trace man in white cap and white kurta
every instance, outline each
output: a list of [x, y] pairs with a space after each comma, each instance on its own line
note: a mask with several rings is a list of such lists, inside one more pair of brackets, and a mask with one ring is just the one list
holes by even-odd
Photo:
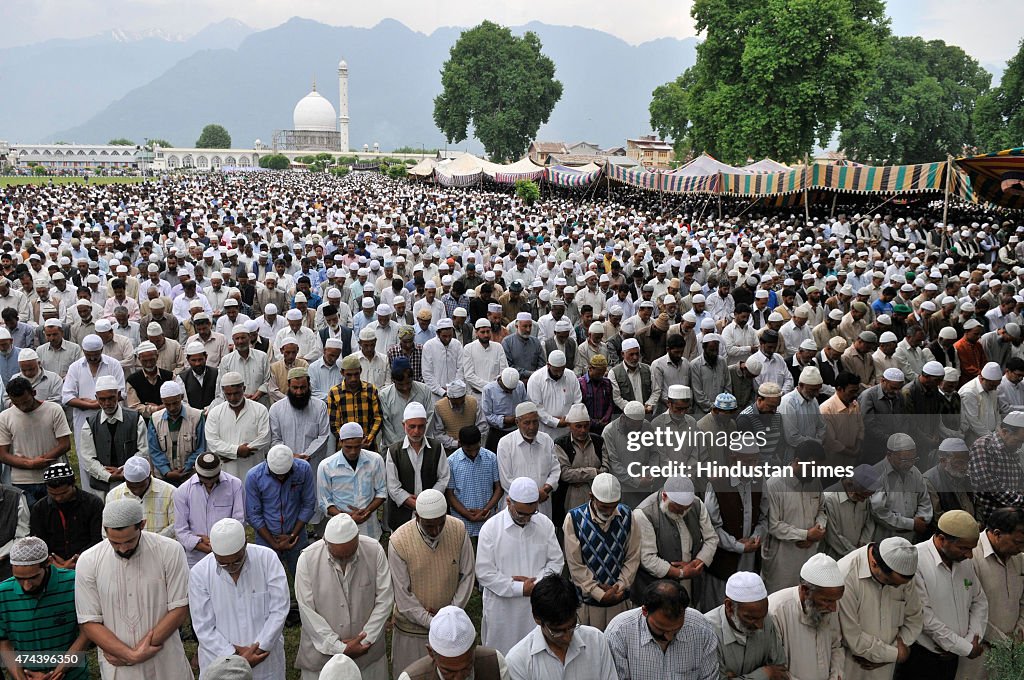
[[286, 675], [283, 631], [290, 604], [290, 593], [284, 568], [275, 551], [263, 546], [247, 544], [244, 525], [235, 519], [225, 518], [214, 524], [210, 532], [211, 552], [192, 569], [189, 579], [189, 598], [195, 605], [190, 610], [194, 632], [199, 643], [199, 667], [202, 674], [220, 657], [237, 653], [251, 665], [253, 680], [278, 680]]
[[610, 620], [620, 613], [630, 608], [631, 600], [641, 601], [639, 594], [629, 592], [640, 563], [640, 533], [633, 520], [633, 512], [621, 502], [621, 487], [617, 479], [608, 473], [601, 473], [596, 476], [591, 485], [589, 502], [567, 510], [563, 526], [565, 557], [570, 576], [580, 596], [582, 606], [579, 612], [580, 622], [603, 631]]
[[497, 379], [508, 366], [507, 356], [500, 344], [491, 341], [491, 325], [489, 319], [481, 318], [475, 322], [476, 340], [463, 346], [462, 364], [465, 383], [473, 396], [479, 397], [487, 384]]
[[568, 433], [566, 417], [571, 406], [582, 401], [582, 394], [578, 377], [570, 370], [566, 369], [566, 355], [560, 350], [555, 350], [548, 355], [546, 367], [536, 371], [529, 378], [527, 384], [527, 394], [531, 401], [537, 404], [539, 417], [541, 422], [541, 430], [555, 440]]
[[178, 632], [188, 617], [188, 565], [181, 545], [172, 539], [146, 531], [142, 504], [132, 499], [121, 499], [106, 505], [103, 511], [103, 524], [107, 539], [85, 551], [77, 562], [75, 576], [75, 600], [78, 623], [85, 635], [100, 648], [99, 661], [102, 677], [129, 680], [185, 680], [194, 678]]
[[447, 513], [447, 503], [443, 493], [434, 489], [426, 489], [417, 496], [415, 516], [391, 534], [388, 550], [395, 601], [395, 610], [392, 643], [392, 676], [396, 678], [401, 671], [426, 654], [427, 638], [432, 619], [444, 607], [452, 605], [463, 609], [468, 602], [474, 586], [475, 556], [464, 523]]
[[553, 441], [550, 436], [540, 431], [540, 421], [537, 404], [527, 401], [518, 404], [515, 410], [517, 429], [499, 440], [496, 453], [502, 487], [508, 494], [512, 481], [520, 477], [528, 477], [534, 480], [539, 490], [540, 502], [540, 512], [552, 519], [552, 502], [550, 496], [557, 487], [561, 472], [561, 467], [555, 454]]
[[[99, 412], [100, 407], [96, 397], [96, 381], [105, 375], [113, 378], [121, 395], [125, 395], [125, 377], [121, 364], [116, 360], [102, 354], [103, 344], [102, 339], [97, 335], [92, 334], [85, 337], [82, 342], [83, 356], [71, 364], [65, 377], [62, 393], [62, 401], [64, 406], [72, 409], [76, 451], [80, 448], [81, 429], [87, 418]], [[79, 461], [80, 483], [84, 490], [91, 491], [88, 474], [83, 462]]]
[[264, 405], [245, 397], [245, 382], [241, 373], [229, 371], [220, 375], [224, 401], [210, 408], [206, 417], [206, 430], [207, 450], [219, 456], [224, 470], [238, 478], [244, 480], [246, 473], [265, 459], [271, 440], [269, 411]]
[[295, 666], [301, 670], [301, 680], [318, 680], [321, 670], [333, 655], [344, 654], [354, 659], [361, 670], [363, 680], [388, 680], [388, 668], [386, 652], [385, 626], [392, 613], [394, 602], [390, 570], [385, 552], [376, 539], [360, 535], [356, 522], [347, 513], [332, 516], [325, 527], [324, 538], [310, 545], [299, 557], [295, 580], [295, 593], [302, 624]]
[[922, 632], [923, 612], [919, 591], [913, 582], [918, 566], [918, 550], [903, 537], [891, 537], [858, 549], [839, 560], [838, 565], [844, 576], [845, 591], [839, 603], [839, 616], [845, 654], [844, 670], [841, 677], [845, 680], [891, 680], [898, 665], [909, 659], [910, 647]]
[[272, 344], [274, 356], [279, 356], [284, 339], [292, 339], [298, 344], [298, 356], [309, 362], [315, 361], [322, 356], [323, 348], [317, 333], [311, 329], [303, 325], [303, 313], [297, 309], [289, 309], [285, 315], [286, 320], [288, 325], [277, 332]]
[[718, 637], [718, 654], [721, 677], [742, 678], [764, 677], [768, 680], [788, 680], [789, 676], [786, 652], [769, 609], [768, 594], [761, 577], [752, 572], [739, 571], [727, 580], [725, 602], [705, 615]]
[[470, 617], [461, 607], [447, 606], [440, 609], [431, 619], [426, 650], [427, 655], [405, 668], [401, 674], [396, 676], [398, 680], [434, 680], [440, 677], [471, 677], [475, 680], [508, 680], [509, 676], [504, 656], [495, 649], [475, 644], [476, 631]]
[[476, 568], [477, 579], [483, 590], [482, 643], [505, 654], [534, 628], [529, 597], [535, 583], [549, 573], [561, 573], [564, 566], [564, 557], [555, 535], [555, 529], [550, 519], [539, 511], [540, 496], [536, 481], [529, 477], [519, 477], [512, 481], [508, 490], [505, 509], [486, 521], [479, 535]]
[[1003, 368], [995, 362], [987, 362], [979, 375], [959, 388], [961, 403], [961, 422], [964, 433], [964, 438], [969, 446], [977, 439], [993, 432], [998, 428], [1001, 418], [998, 401], [998, 388], [1003, 378]]
[[819, 552], [806, 561], [800, 570], [800, 584], [775, 592], [769, 596], [769, 610], [787, 653], [788, 665], [792, 677], [802, 680], [840, 680], [843, 674], [845, 660], [837, 610], [845, 589], [843, 577], [836, 560]]

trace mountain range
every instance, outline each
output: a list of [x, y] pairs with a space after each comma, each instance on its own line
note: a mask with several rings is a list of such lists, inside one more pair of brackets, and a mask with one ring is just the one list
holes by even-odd
[[[118, 31], [85, 40], [61, 40], [0, 51], [0, 82], [18, 97], [0, 109], [0, 137], [15, 142], [58, 141], [99, 144], [116, 137], [165, 139], [179, 146], [191, 146], [206, 123], [220, 123], [228, 129], [235, 147], [247, 147], [258, 138], [269, 144], [273, 130], [291, 128], [293, 105], [313, 87], [338, 108], [337, 63], [343, 57], [349, 65], [350, 142], [353, 149], [378, 142], [385, 151], [400, 146], [444, 147], [445, 141], [432, 119], [433, 99], [440, 91], [440, 71], [463, 27], [444, 27], [425, 35], [391, 19], [370, 28], [336, 27], [296, 17], [276, 27], [257, 32], [232, 19], [212, 26], [190, 38], [153, 33], [134, 37]], [[696, 39], [661, 39], [633, 46], [610, 34], [587, 28], [532, 23], [511, 29], [519, 35], [528, 30], [539, 34], [545, 54], [553, 59], [564, 92], [537, 139], [592, 142], [604, 147], [624, 144], [625, 138], [650, 132], [648, 106], [653, 88], [680, 75], [695, 59]], [[479, 142], [458, 144], [458, 149], [480, 150]]]

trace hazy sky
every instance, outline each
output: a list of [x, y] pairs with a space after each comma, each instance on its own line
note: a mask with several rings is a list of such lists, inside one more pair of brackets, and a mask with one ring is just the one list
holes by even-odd
[[[394, 18], [416, 30], [428, 33], [440, 26], [452, 25], [469, 26], [487, 18], [510, 26], [536, 20], [553, 24], [586, 26], [612, 33], [633, 44], [661, 37], [687, 37], [695, 34], [689, 12], [690, 0], [551, 0], [544, 2], [516, 0], [378, 0], [372, 3], [349, 0], [174, 0], [3, 0], [4, 20], [0, 25], [0, 46], [25, 44], [58, 37], [83, 37], [116, 28], [132, 31], [159, 29], [175, 33], [191, 33], [221, 19], [236, 18], [257, 29], [270, 28], [296, 15], [334, 25], [371, 26], [384, 18]], [[956, 0], [888, 0], [895, 33], [941, 39], [959, 45], [983, 63], [1002, 63], [1013, 55], [1024, 32], [1024, 2], [1017, 0], [989, 0], [973, 3]]]

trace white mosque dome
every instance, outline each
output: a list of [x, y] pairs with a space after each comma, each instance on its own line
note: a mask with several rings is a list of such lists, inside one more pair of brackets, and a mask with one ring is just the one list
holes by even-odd
[[293, 129], [301, 131], [337, 131], [337, 112], [331, 103], [317, 92], [315, 89], [301, 99], [296, 105], [293, 112]]

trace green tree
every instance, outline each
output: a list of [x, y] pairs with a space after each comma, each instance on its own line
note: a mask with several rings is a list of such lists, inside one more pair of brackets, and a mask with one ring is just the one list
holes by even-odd
[[203, 129], [198, 139], [195, 144], [196, 148], [220, 148], [227, 149], [231, 147], [231, 138], [227, 130], [222, 126], [218, 124], [208, 124]]
[[108, 141], [108, 145], [123, 146], [133, 146], [136, 144], [132, 140], [125, 138], [115, 138]]
[[516, 181], [514, 185], [514, 189], [517, 197], [521, 199], [527, 206], [531, 205], [540, 199], [540, 191], [538, 185], [532, 180], [521, 179]]
[[529, 31], [521, 38], [514, 36], [508, 28], [486, 21], [476, 27], [463, 32], [453, 47], [441, 71], [443, 92], [434, 99], [434, 121], [449, 143], [459, 143], [467, 138], [469, 124], [473, 126], [475, 136], [482, 142], [489, 156], [497, 162], [518, 158], [524, 153], [542, 123], [547, 122], [552, 110], [562, 94], [562, 84], [554, 78], [556, 65], [541, 52], [541, 41], [535, 33]]
[[156, 138], [158, 139], [151, 139], [148, 141], [147, 148], [152, 149], [158, 146], [162, 148], [172, 148], [174, 145], [170, 142], [164, 139]]
[[662, 138], [673, 140], [676, 159], [684, 157], [688, 149], [687, 134], [689, 123], [688, 90], [693, 84], [695, 72], [691, 67], [673, 81], [657, 87], [653, 92], [649, 107], [651, 126]]
[[883, 44], [877, 68], [867, 92], [842, 120], [839, 144], [849, 158], [856, 161], [879, 164], [919, 163], [940, 160], [948, 154], [960, 154], [963, 145], [975, 144], [973, 117], [978, 97], [988, 89], [992, 77], [975, 60], [958, 47], [947, 44], [940, 40], [926, 41], [918, 37], [892, 37]]
[[974, 112], [974, 124], [980, 152], [993, 152], [1024, 145], [1024, 40], [1022, 40], [1017, 53], [1008, 63], [998, 86], [979, 97]]
[[657, 127], [685, 129], [691, 147], [711, 154], [727, 162], [744, 162], [748, 156], [794, 160], [813, 150], [816, 141], [826, 145], [851, 102], [861, 97], [877, 60], [879, 45], [889, 33], [883, 0], [694, 0], [691, 12], [698, 30], [706, 33], [706, 39], [697, 47], [697, 61], [677, 84], [685, 90], [681, 115], [667, 116], [660, 106], [673, 95], [678, 105], [678, 93], [671, 88], [661, 92], [652, 115]]
[[397, 164], [395, 165], [391, 165], [387, 167], [386, 174], [393, 179], [400, 179], [406, 177], [406, 168], [404, 164]]
[[44, 176], [50, 174], [47, 168], [41, 165], [37, 165], [33, 167], [33, 174], [37, 176]]
[[269, 154], [259, 158], [259, 167], [274, 170], [286, 170], [290, 168], [290, 162], [288, 158], [282, 154]]

